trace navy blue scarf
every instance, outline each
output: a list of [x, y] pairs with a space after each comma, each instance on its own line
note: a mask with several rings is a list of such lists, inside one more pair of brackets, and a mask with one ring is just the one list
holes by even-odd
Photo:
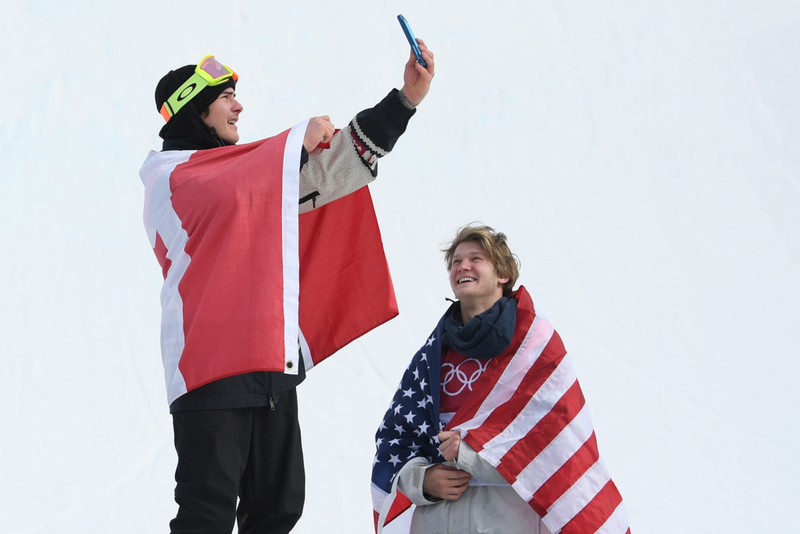
[[510, 344], [512, 340], [516, 321], [516, 308], [517, 302], [514, 298], [501, 297], [491, 308], [476, 316], [462, 326], [460, 301], [454, 304], [449, 315], [444, 322], [443, 343], [447, 345], [468, 358], [489, 359], [501, 354]]

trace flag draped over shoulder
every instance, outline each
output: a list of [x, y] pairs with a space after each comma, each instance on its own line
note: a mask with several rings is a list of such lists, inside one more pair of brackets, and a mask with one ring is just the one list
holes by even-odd
[[[492, 359], [484, 373], [474, 385], [473, 391], [451, 420], [447, 429], [459, 431], [464, 441], [473, 447], [482, 458], [494, 466], [524, 500], [530, 504], [553, 534], [630, 533], [622, 498], [600, 458], [591, 419], [572, 364], [560, 338], [548, 321], [536, 314], [529, 294], [522, 286], [517, 293], [517, 320], [511, 345], [500, 355]], [[420, 457], [431, 463], [441, 462], [436, 436], [439, 424], [438, 399], [443, 319], [412, 361], [377, 433], [377, 452], [373, 466], [372, 489], [376, 528], [380, 529], [398, 516], [411, 510], [411, 502], [396, 488], [396, 475], [405, 464]]]
[[[299, 372], [298, 340], [302, 346], [307, 370], [357, 337], [397, 315], [397, 307], [368, 188], [306, 214], [298, 215], [300, 153], [305, 129], [305, 122], [277, 136], [253, 143], [208, 150], [151, 152], [139, 173], [145, 186], [144, 226], [163, 271], [161, 341], [169, 403], [186, 392], [221, 378], [254, 371]], [[366, 270], [371, 285], [358, 288], [349, 284], [366, 280], [360, 273]], [[335, 278], [332, 274], [350, 274], [353, 279]], [[326, 284], [315, 283], [318, 277], [325, 277]], [[362, 261], [350, 266], [352, 257]], [[346, 255], [342, 247], [353, 247]]]
[[402, 379], [376, 434], [376, 454], [373, 461], [372, 481], [371, 490], [376, 531], [380, 532], [382, 528], [402, 515], [406, 520], [413, 507], [410, 501], [397, 487], [397, 474], [408, 462], [421, 461], [428, 463], [439, 463], [444, 460], [438, 448], [438, 432], [442, 430], [439, 420], [440, 373], [441, 339], [443, 328], [443, 319], [423, 346], [414, 356]]
[[300, 215], [300, 322], [305, 368], [309, 369], [355, 339], [397, 315], [398, 309], [377, 220], [368, 186], [312, 211]]

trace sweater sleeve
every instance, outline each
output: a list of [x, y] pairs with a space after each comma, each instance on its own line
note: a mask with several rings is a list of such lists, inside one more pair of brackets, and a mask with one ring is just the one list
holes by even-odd
[[416, 110], [401, 91], [394, 89], [374, 107], [362, 111], [344, 128], [333, 135], [328, 148], [318, 148], [311, 152], [300, 173], [300, 212], [303, 213], [342, 197], [355, 191], [373, 181], [377, 175], [377, 160], [389, 153], [394, 147], [397, 140], [404, 132], [411, 117], [415, 114]]
[[398, 487], [407, 498], [413, 503], [418, 506], [434, 504], [441, 502], [441, 499], [426, 495], [423, 490], [423, 486], [426, 470], [434, 465], [426, 462], [423, 458], [415, 458], [408, 462], [401, 470], [398, 474]]
[[479, 456], [472, 447], [462, 440], [459, 446], [458, 457], [455, 461], [455, 467], [468, 472], [474, 476], [488, 482], [492, 483], [507, 484], [507, 482], [495, 467]]

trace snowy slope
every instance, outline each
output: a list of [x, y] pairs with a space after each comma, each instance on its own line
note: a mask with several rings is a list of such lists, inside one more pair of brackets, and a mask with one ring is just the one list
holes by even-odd
[[800, 519], [789, 511], [800, 497], [800, 397], [795, 389], [800, 362], [800, 3], [780, 0], [643, 2], [419, 2], [130, 2], [13, 0], [0, 18], [0, 47], [7, 56], [0, 111], [0, 425], [0, 533], [163, 532], [176, 509], [172, 496], [175, 459], [158, 345], [160, 273], [141, 223], [143, 191], [137, 172], [147, 152], [160, 147], [153, 91], [163, 73], [212, 53], [239, 72], [243, 142], [275, 134], [312, 115], [329, 114], [338, 126], [400, 84], [408, 51], [395, 17], [401, 11], [437, 56], [435, 85], [372, 187], [402, 314], [313, 371], [300, 390], [308, 479], [307, 509], [295, 532], [372, 532], [369, 484], [374, 431], [409, 358], [445, 309], [449, 289], [439, 248], [462, 225], [477, 219], [505, 231], [523, 263], [521, 281], [562, 336], [577, 366], [606, 463], [625, 499], [634, 533], [800, 531]]

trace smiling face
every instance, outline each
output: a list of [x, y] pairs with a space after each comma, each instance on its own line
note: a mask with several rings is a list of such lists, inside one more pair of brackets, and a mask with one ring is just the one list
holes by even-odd
[[474, 316], [487, 310], [498, 300], [503, 296], [503, 285], [509, 281], [509, 277], [499, 277], [493, 264], [488, 258], [487, 253], [479, 242], [472, 240], [460, 242], [454, 253], [449, 277], [452, 290], [461, 303], [462, 317], [465, 323]]
[[210, 127], [214, 128], [220, 138], [229, 143], [234, 144], [238, 142], [239, 138], [237, 124], [239, 116], [244, 107], [236, 100], [233, 88], [226, 88], [219, 96], [209, 107], [208, 111], [202, 115], [203, 121]]

